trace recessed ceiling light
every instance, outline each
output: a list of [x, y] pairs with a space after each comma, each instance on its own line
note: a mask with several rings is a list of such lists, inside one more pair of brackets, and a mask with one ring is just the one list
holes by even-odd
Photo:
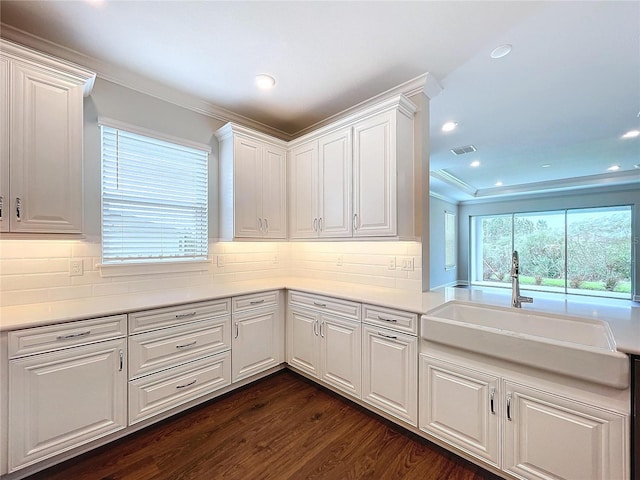
[[458, 124], [456, 122], [450, 121], [445, 123], [444, 123], [441, 128], [443, 132], [449, 132], [453, 130], [457, 127]]
[[547, 168], [551, 167], [551, 164], [542, 164], [541, 167], [543, 168]]
[[491, 58], [496, 59], [502, 58], [510, 53], [512, 49], [512, 45], [508, 44], [504, 44], [495, 48], [490, 54]]
[[256, 85], [261, 89], [270, 89], [274, 87], [276, 82], [274, 77], [271, 76], [266, 74], [260, 74], [256, 76]]
[[634, 138], [640, 136], [640, 130], [631, 130], [622, 135], [622, 138]]
[[480, 166], [480, 161], [478, 160], [474, 160], [476, 161], [472, 161], [470, 164], [471, 167], [476, 167]]
[[497, 181], [495, 184], [495, 186], [499, 187], [503, 185], [503, 182], [501, 181]]
[[610, 167], [606, 170], [611, 171], [616, 171], [620, 169], [620, 166], [618, 165], [614, 165]]

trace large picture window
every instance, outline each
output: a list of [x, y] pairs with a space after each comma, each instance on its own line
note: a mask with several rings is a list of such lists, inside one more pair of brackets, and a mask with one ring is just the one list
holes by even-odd
[[124, 264], [175, 261], [206, 260], [208, 252], [208, 151], [139, 134], [102, 124], [102, 263], [107, 264]]
[[519, 251], [521, 288], [587, 295], [630, 299], [632, 290], [632, 212], [630, 206], [576, 209], [504, 215], [472, 217], [471, 239], [472, 251], [472, 284], [479, 285], [508, 286], [511, 282], [510, 274], [511, 252], [515, 250]]

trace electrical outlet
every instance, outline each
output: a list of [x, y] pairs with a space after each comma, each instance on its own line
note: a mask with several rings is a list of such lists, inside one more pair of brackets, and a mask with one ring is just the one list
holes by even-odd
[[222, 255], [218, 255], [217, 258], [217, 267], [221, 268], [225, 266], [225, 261], [223, 256]]
[[396, 258], [394, 257], [389, 257], [388, 260], [388, 269], [391, 270], [395, 270], [396, 268]]
[[83, 275], [83, 261], [81, 260], [75, 259], [71, 259], [69, 265], [69, 276], [79, 276]]
[[336, 264], [338, 265], [336, 266], [342, 266], [343, 264], [343, 257], [342, 255], [338, 255]]
[[406, 257], [402, 259], [402, 270], [405, 271], [413, 271], [414, 269], [414, 261], [413, 257]]

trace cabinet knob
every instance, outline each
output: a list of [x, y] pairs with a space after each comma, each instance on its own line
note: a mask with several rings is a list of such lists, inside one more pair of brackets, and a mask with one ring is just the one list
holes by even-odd
[[494, 403], [495, 389], [496, 388], [492, 387], [490, 389], [490, 413], [494, 415], [495, 415]]
[[16, 199], [16, 219], [19, 223], [21, 220], [21, 200], [18, 196]]
[[0, 196], [0, 221], [4, 220], [3, 219], [3, 196]]
[[318, 219], [316, 218], [314, 218], [313, 225], [313, 229], [316, 233], [318, 230], [318, 226], [317, 228], [318, 223]]
[[353, 229], [356, 230], [358, 229], [358, 213], [354, 214], [353, 223]]
[[269, 232], [269, 228], [268, 219], [265, 218], [264, 221], [265, 229], [265, 233], [268, 233]]
[[512, 421], [511, 412], [511, 405], [512, 393], [508, 393], [507, 395], [506, 408], [507, 420]]

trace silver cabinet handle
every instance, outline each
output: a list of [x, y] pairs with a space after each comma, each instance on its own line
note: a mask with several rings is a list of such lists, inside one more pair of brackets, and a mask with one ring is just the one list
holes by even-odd
[[316, 233], [318, 230], [318, 226], [317, 228], [318, 223], [318, 219], [316, 218], [314, 218], [313, 225], [313, 229]]
[[358, 213], [354, 214], [353, 223], [353, 229], [356, 230], [358, 229]]
[[4, 220], [3, 219], [3, 204], [4, 200], [3, 196], [0, 196], [0, 221]]
[[396, 341], [398, 337], [396, 336], [387, 335], [380, 332], [378, 332], [378, 335], [382, 337], [390, 339], [395, 339]]
[[253, 305], [261, 304], [265, 302], [265, 300], [263, 299], [260, 300], [250, 301], [250, 304]]
[[263, 228], [262, 219], [260, 218], [258, 218], [259, 230], [261, 232], [263, 232]]
[[177, 350], [178, 349], [187, 348], [196, 345], [197, 341], [198, 340], [194, 340], [194, 341], [187, 344], [180, 345], [176, 345]]
[[495, 389], [496, 388], [492, 387], [490, 389], [490, 413], [494, 415], [495, 415], [494, 403]]
[[323, 326], [325, 325], [325, 321], [323, 320], [320, 324], [320, 335], [323, 339], [325, 336], [323, 332]]
[[197, 313], [195, 310], [194, 312], [182, 314], [176, 314], [174, 318], [179, 319], [191, 317], [195, 316]]
[[269, 228], [268, 219], [265, 218], [264, 221], [265, 229], [265, 233], [268, 233], [269, 232]]
[[322, 232], [323, 230], [323, 221], [322, 217], [320, 217], [318, 222], [319, 230], [320, 231]]
[[58, 335], [57, 340], [61, 341], [74, 339], [90, 335], [91, 331], [89, 330], [90, 331], [86, 331], [78, 333], [70, 334], [59, 336]]
[[124, 353], [122, 349], [119, 352], [119, 371], [121, 371], [123, 370], [124, 362]]
[[18, 196], [16, 199], [16, 218], [19, 223], [21, 220], [21, 200]]
[[508, 393], [507, 396], [506, 408], [507, 416], [507, 420], [512, 421], [511, 412], [511, 405], [512, 393]]
[[186, 384], [182, 385], [178, 385], [177, 384], [176, 389], [180, 389], [188, 387], [195, 384], [197, 381], [197, 379], [194, 379], [194, 380]]
[[314, 335], [318, 335], [317, 327], [318, 321], [316, 320], [314, 320], [313, 325], [313, 329]]
[[314, 305], [320, 307], [324, 307], [322, 308], [326, 307], [326, 304], [324, 303], [322, 303], [314, 301], [313, 303]]
[[395, 323], [399, 322], [398, 321], [397, 319], [394, 319], [383, 317], [379, 315], [378, 316], [378, 320]]
[[235, 334], [234, 338], [237, 339], [239, 335], [239, 323], [237, 322], [235, 322]]

